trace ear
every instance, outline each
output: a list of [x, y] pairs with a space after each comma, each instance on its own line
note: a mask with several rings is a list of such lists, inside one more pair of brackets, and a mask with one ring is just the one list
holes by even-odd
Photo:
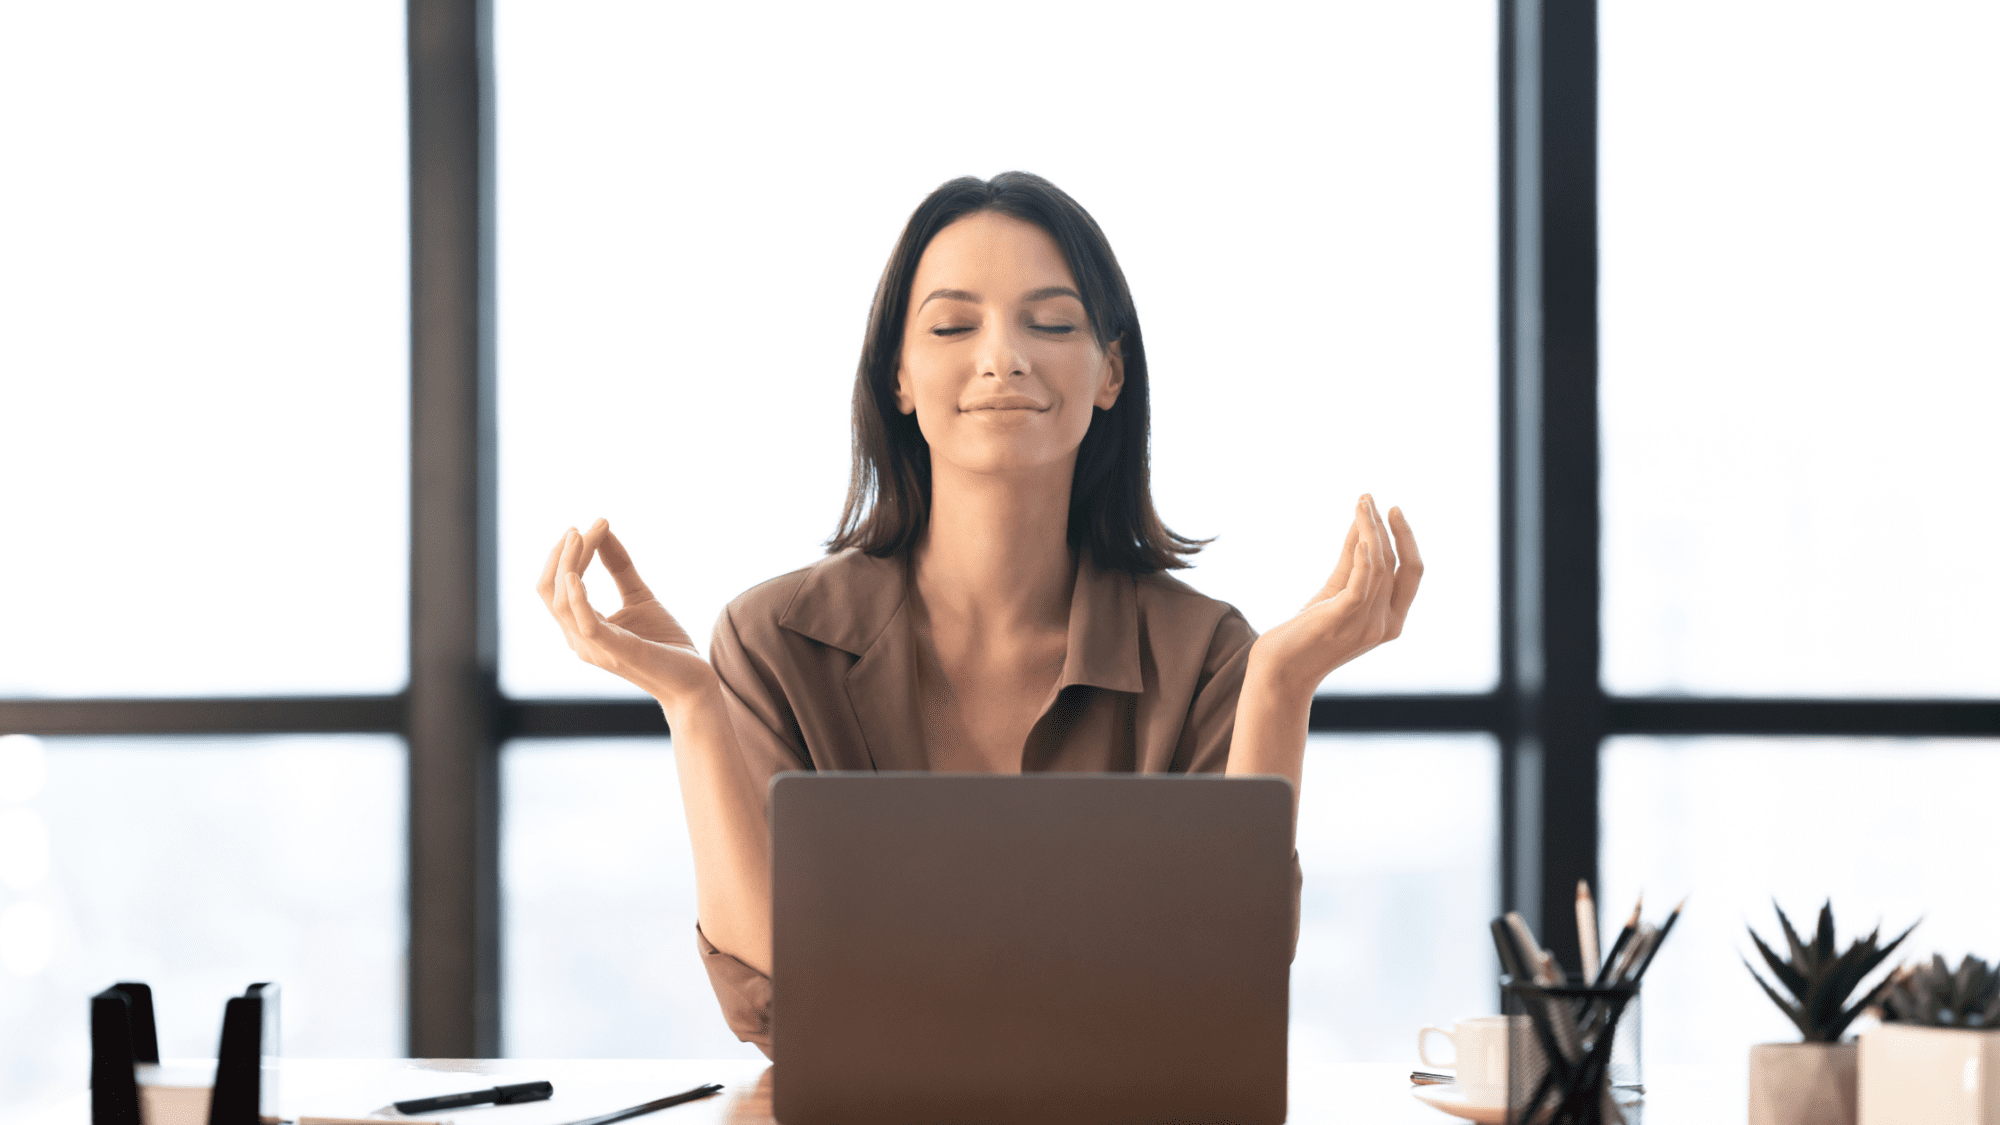
[[1106, 377], [1094, 400], [1094, 406], [1100, 409], [1109, 410], [1116, 402], [1124, 384], [1124, 369], [1120, 340], [1113, 340], [1105, 352], [1106, 369]]
[[913, 390], [906, 366], [899, 361], [896, 374], [896, 392], [895, 397], [897, 409], [903, 414], [908, 415], [914, 414], [916, 407]]

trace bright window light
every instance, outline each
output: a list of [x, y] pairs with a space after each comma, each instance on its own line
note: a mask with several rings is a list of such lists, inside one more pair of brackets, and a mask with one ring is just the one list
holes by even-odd
[[1405, 507], [1419, 534], [1429, 570], [1403, 640], [1334, 673], [1327, 690], [1486, 690], [1495, 679], [1495, 30], [1492, 4], [1247, 4], [1227, 11], [1189, 5], [1079, 3], [1044, 21], [919, 4], [706, 6], [605, 2], [553, 4], [496, 3], [502, 680], [513, 695], [608, 695], [633, 689], [574, 659], [531, 587], [564, 528], [610, 517], [654, 588], [701, 643], [723, 604], [752, 585], [815, 561], [833, 528], [848, 479], [850, 391], [871, 295], [901, 225], [925, 194], [952, 176], [1033, 170], [1072, 193], [1105, 227], [1136, 294], [1153, 376], [1154, 490], [1164, 520], [1183, 534], [1219, 537], [1187, 579], [1267, 628], [1291, 616], [1328, 577], [1360, 492]]

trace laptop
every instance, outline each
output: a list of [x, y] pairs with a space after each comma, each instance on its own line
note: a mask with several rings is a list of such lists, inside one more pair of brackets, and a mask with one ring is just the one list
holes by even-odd
[[772, 782], [775, 1116], [788, 1125], [972, 1125], [1009, 1123], [1282, 1122], [1286, 1115], [1286, 1062], [1291, 914], [1291, 786], [1276, 778], [1053, 774], [1006, 776], [879, 773], [786, 773]]

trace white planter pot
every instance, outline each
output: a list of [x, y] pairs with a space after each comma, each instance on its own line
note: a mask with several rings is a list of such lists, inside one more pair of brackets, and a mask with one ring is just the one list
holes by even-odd
[[1749, 1125], [1855, 1125], [1857, 1100], [1857, 1044], [1851, 1043], [1813, 1043], [1764, 1044], [1751, 1047], [1749, 1062]]
[[2000, 1125], [2000, 1030], [1972, 1030], [1923, 1027], [1890, 1023], [1863, 1032], [1860, 1041], [1859, 1125]]

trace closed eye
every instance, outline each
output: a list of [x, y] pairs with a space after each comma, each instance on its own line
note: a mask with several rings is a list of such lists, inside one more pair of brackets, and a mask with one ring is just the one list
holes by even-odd
[[932, 329], [932, 333], [937, 336], [945, 337], [954, 336], [974, 330], [968, 327], [946, 327], [943, 326]]
[[1065, 325], [1030, 325], [1037, 331], [1058, 335], [1072, 333], [1075, 326]]

